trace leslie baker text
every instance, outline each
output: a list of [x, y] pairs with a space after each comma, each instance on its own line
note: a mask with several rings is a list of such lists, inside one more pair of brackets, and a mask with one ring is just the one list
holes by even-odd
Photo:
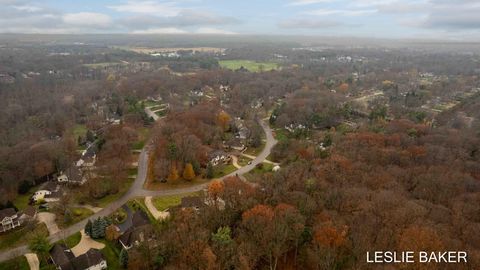
[[400, 252], [392, 251], [376, 251], [372, 252], [367, 252], [366, 257], [368, 263], [467, 263], [467, 252], [461, 251], [449, 251], [435, 252], [419, 251], [421, 252], [407, 251]]

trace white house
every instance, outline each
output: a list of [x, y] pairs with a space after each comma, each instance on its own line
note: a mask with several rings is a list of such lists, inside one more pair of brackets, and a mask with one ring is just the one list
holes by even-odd
[[0, 228], [0, 232], [5, 232], [12, 229], [16, 228], [16, 227], [20, 226], [20, 221], [18, 220], [18, 216], [14, 208], [8, 208], [6, 209], [0, 210], [0, 221], [1, 225]]
[[44, 200], [46, 196], [51, 195], [52, 193], [51, 191], [47, 190], [37, 190], [32, 196], [32, 200], [35, 202], [37, 202], [41, 200]]
[[220, 164], [224, 164], [228, 163], [231, 159], [231, 156], [229, 155], [225, 152], [220, 150], [215, 150], [217, 151], [212, 151], [209, 155], [209, 159], [210, 163], [214, 166], [216, 166]]
[[46, 202], [52, 202], [59, 201], [60, 193], [60, 187], [57, 183], [53, 182], [49, 182], [44, 188], [37, 191], [32, 195], [32, 201], [37, 202], [41, 200], [45, 201]]

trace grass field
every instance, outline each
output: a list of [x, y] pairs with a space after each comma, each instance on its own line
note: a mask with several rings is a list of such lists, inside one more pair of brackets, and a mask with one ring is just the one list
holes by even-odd
[[86, 136], [87, 130], [86, 126], [84, 125], [76, 124], [73, 130], [73, 131], [75, 138], [78, 138], [79, 136], [84, 137]]
[[235, 166], [234, 165], [230, 163], [230, 164], [223, 165], [219, 165], [214, 168], [214, 178], [219, 178], [229, 174], [237, 170]]
[[150, 136], [150, 131], [152, 131], [148, 128], [144, 127], [139, 129], [138, 130], [138, 139], [132, 145], [132, 149], [135, 150], [140, 150], [144, 147], [146, 142]]
[[57, 225], [61, 228], [65, 228], [83, 220], [94, 214], [91, 210], [85, 208], [77, 207], [73, 207], [69, 209], [71, 214], [70, 217], [71, 217], [69, 221], [65, 220], [63, 213], [57, 213], [56, 220]]
[[190, 196], [196, 195], [196, 193], [184, 193], [186, 194], [182, 194], [167, 196], [153, 198], [152, 203], [153, 201], [154, 206], [160, 211], [163, 211], [169, 208], [180, 204], [181, 203], [181, 199], [185, 197]]
[[108, 269], [123, 269], [123, 267], [121, 267], [119, 263], [119, 259], [120, 249], [113, 243], [104, 239], [100, 239], [102, 240], [97, 240], [100, 242], [104, 244], [105, 244], [105, 249], [104, 247], [101, 251], [107, 261]]
[[160, 117], [166, 116], [167, 112], [167, 110], [160, 110], [162, 111], [158, 111], [154, 113]]
[[147, 107], [153, 107], [160, 106], [164, 106], [162, 102], [160, 101], [149, 100], [146, 100], [142, 101], [144, 106]]
[[219, 61], [220, 67], [232, 70], [237, 70], [241, 68], [242, 66], [246, 69], [252, 72], [256, 72], [267, 71], [276, 70], [280, 68], [278, 64], [273, 62], [258, 62], [247, 60], [221, 60], [223, 61]]
[[117, 200], [121, 197], [128, 191], [135, 179], [129, 178], [128, 179], [122, 182], [119, 186], [119, 192], [115, 194], [109, 195], [101, 199], [97, 200], [96, 201], [96, 205], [99, 207], [104, 207], [113, 202]]
[[64, 240], [60, 240], [64, 242], [67, 247], [72, 248], [76, 246], [81, 240], [81, 233], [79, 232], [76, 233], [70, 236]]
[[18, 195], [17, 196], [13, 202], [13, 203], [19, 210], [23, 210], [24, 209], [27, 207], [31, 197], [38, 188], [39, 187], [32, 187], [26, 194]]
[[0, 263], [0, 269], [11, 270], [29, 270], [30, 268], [26, 259], [24, 256], [21, 256], [14, 259], [13, 259]]

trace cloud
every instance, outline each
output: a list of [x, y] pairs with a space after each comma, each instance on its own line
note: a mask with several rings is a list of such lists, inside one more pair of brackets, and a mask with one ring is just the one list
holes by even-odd
[[171, 27], [167, 27], [169, 28], [152, 28], [144, 30], [136, 30], [131, 33], [135, 34], [184, 34], [188, 33], [187, 31], [177, 28]]
[[213, 26], [234, 24], [241, 23], [238, 19], [231, 17], [218, 15], [210, 13], [186, 9], [179, 12], [177, 16], [167, 17], [160, 17], [147, 14], [143, 15], [138, 15], [125, 18], [119, 20], [119, 24], [128, 28], [129, 29], [141, 29], [171, 27], [205, 26]]
[[20, 11], [29, 12], [38, 12], [44, 9], [42, 8], [37, 6], [29, 5], [15, 5], [12, 7]]
[[226, 30], [221, 29], [204, 27], [205, 28], [200, 28], [195, 31], [195, 33], [200, 34], [207, 34], [224, 35], [233, 35], [238, 34], [238, 33]]
[[305, 18], [296, 18], [298, 19], [294, 19], [283, 21], [277, 24], [280, 28], [299, 29], [305, 28], [306, 29], [312, 29], [331, 28], [343, 26], [344, 24], [340, 22], [328, 20], [309, 19]]
[[63, 20], [66, 24], [74, 26], [95, 27], [106, 28], [112, 25], [112, 19], [107, 15], [99, 13], [85, 12], [80, 12], [78, 13], [68, 13], [63, 16]]
[[323, 3], [328, 3], [336, 1], [334, 0], [295, 0], [287, 4], [287, 6], [302, 6], [314, 4]]
[[356, 10], [352, 9], [314, 9], [316, 10], [306, 11], [302, 13], [305, 14], [319, 16], [327, 16], [331, 15], [350, 16], [360, 16], [375, 13], [378, 11], [375, 9], [360, 9]]
[[112, 9], [118, 12], [129, 13], [152, 14], [158, 16], [167, 17], [174, 16], [178, 15], [181, 9], [177, 5], [175, 2], [170, 2], [148, 1], [127, 1], [123, 3], [118, 5], [108, 6]]

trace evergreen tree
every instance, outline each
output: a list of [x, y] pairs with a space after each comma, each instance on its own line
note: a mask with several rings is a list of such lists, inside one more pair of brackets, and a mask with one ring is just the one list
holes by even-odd
[[231, 231], [230, 227], [226, 226], [226, 227], [219, 227], [216, 233], [212, 233], [212, 241], [217, 244], [222, 245], [227, 245], [233, 242], [232, 238], [231, 237]]
[[127, 250], [126, 250], [122, 248], [122, 249], [119, 256], [119, 261], [120, 265], [124, 268], [127, 268], [128, 264], [128, 254]]
[[212, 164], [210, 163], [208, 163], [206, 170], [206, 176], [208, 179], [212, 179], [214, 176], [214, 169]]
[[108, 223], [105, 218], [99, 218], [99, 237], [97, 238], [105, 238], [105, 234], [106, 228], [108, 225]]
[[199, 175], [201, 171], [201, 167], [199, 162], [196, 160], [194, 160], [191, 162], [195, 175]]
[[91, 221], [92, 220], [88, 220], [87, 223], [84, 228], [85, 234], [90, 235], [88, 236], [92, 236], [93, 225]]
[[[92, 233], [91, 237], [94, 239], [98, 239], [102, 237], [102, 223], [100, 218], [96, 218], [98, 219], [94, 220], [92, 228]], [[104, 231], [103, 234], [104, 236]]]

